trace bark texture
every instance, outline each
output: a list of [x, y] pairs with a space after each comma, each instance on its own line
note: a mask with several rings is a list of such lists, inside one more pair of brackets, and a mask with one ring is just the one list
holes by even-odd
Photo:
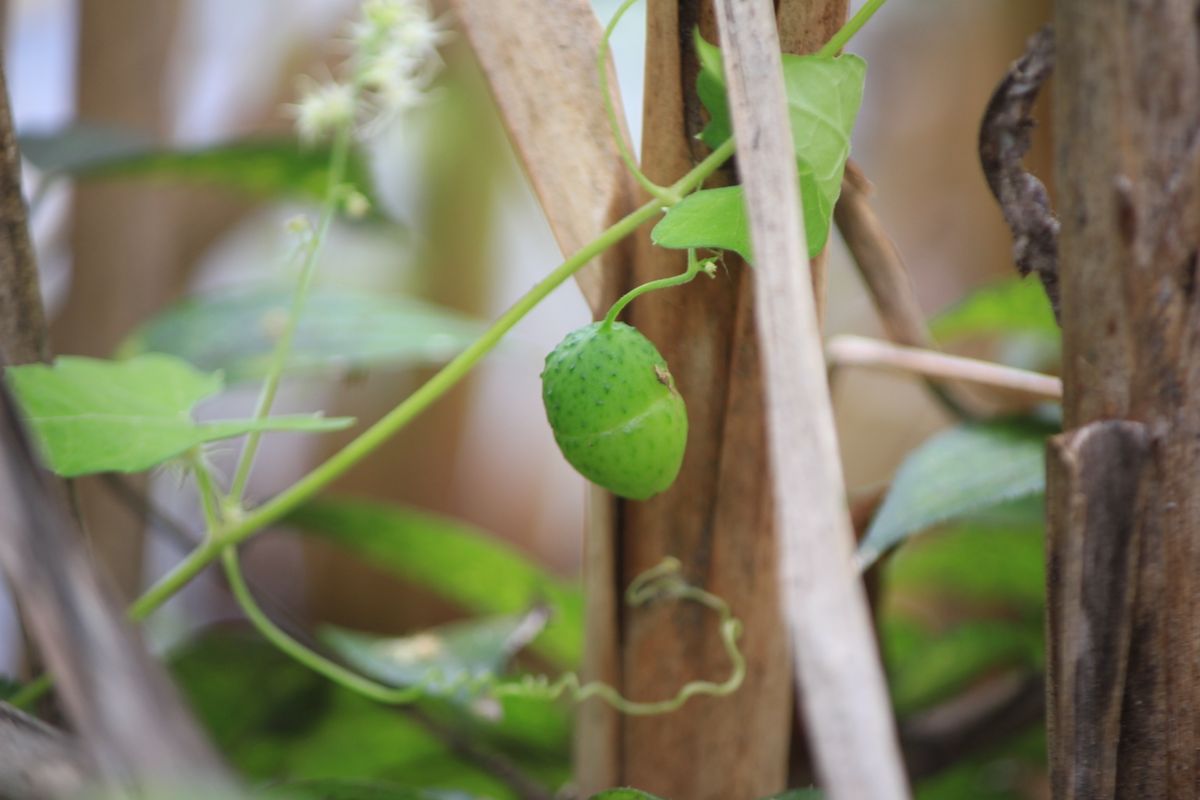
[[1065, 392], [1066, 433], [1051, 451], [1049, 496], [1051, 769], [1056, 798], [1192, 798], [1200, 791], [1200, 609], [1196, 590], [1200, 587], [1200, 493], [1195, 490], [1200, 467], [1200, 360], [1200, 300], [1196, 284], [1200, 229], [1200, 4], [1192, 0], [1063, 0], [1056, 4], [1057, 55], [1055, 120]]
[[905, 800], [909, 795], [872, 621], [853, 553], [855, 540], [847, 505], [811, 280], [801, 268], [807, 251], [776, 24], [770, 0], [716, 0], [728, 97], [749, 226], [756, 259], [752, 275], [757, 296], [756, 325], [762, 357], [767, 448], [774, 491], [774, 517], [780, 590], [796, 684], [801, 690], [801, 709], [824, 795], [834, 800]]
[[46, 327], [35, 260], [27, 222], [27, 207], [22, 193], [20, 159], [8, 96], [6, 77], [0, 69], [0, 356], [9, 364], [23, 364], [48, 359]]

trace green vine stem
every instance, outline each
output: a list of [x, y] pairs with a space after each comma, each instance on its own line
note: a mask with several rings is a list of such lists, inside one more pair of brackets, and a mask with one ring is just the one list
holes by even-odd
[[439, 669], [431, 669], [420, 683], [404, 687], [389, 686], [367, 678], [344, 667], [301, 644], [276, 625], [256, 602], [244, 578], [235, 545], [228, 545], [221, 552], [225, 573], [234, 595], [247, 617], [263, 637], [293, 659], [344, 688], [380, 703], [394, 705], [410, 703], [428, 695], [451, 695], [463, 691], [495, 697], [520, 697], [551, 700], [566, 696], [578, 703], [595, 696], [628, 715], [657, 715], [677, 710], [690, 698], [698, 695], [727, 696], [737, 691], [746, 676], [746, 661], [737, 644], [742, 630], [741, 623], [722, 599], [685, 582], [680, 575], [680, 562], [670, 558], [634, 579], [625, 596], [630, 606], [638, 606], [660, 599], [686, 600], [704, 605], [718, 614], [721, 639], [732, 666], [729, 678], [719, 683], [701, 680], [687, 683], [672, 697], [665, 700], [646, 702], [628, 700], [611, 686], [600, 682], [582, 683], [576, 673], [568, 673], [554, 680], [544, 675], [524, 676], [514, 681], [502, 681], [490, 673], [464, 674], [448, 680]]
[[[344, 183], [354, 128], [352, 120], [336, 131], [331, 151], [327, 187], [317, 226], [305, 244], [304, 256], [292, 303], [286, 322], [273, 351], [271, 360], [257, 401], [253, 419], [260, 422], [270, 415], [289, 358], [300, 319], [311, 288], [319, 255], [337, 212], [341, 198], [345, 190]], [[226, 500], [227, 505], [240, 505], [262, 436], [262, 431], [253, 431], [248, 434], [239, 458]]]
[[610, 45], [611, 38], [622, 17], [639, 0], [624, 0], [606, 27], [598, 49], [596, 68], [602, 97], [613, 140], [627, 169], [639, 184], [651, 195], [667, 206], [672, 206], [680, 200], [680, 195], [669, 188], [658, 185], [642, 172], [623, 134], [609, 88], [608, 72]]
[[870, 0], [840, 29], [836, 32], [816, 54], [821, 57], [835, 57], [843, 48], [875, 14], [884, 4], [887, 0]]
[[[624, 217], [566, 260], [522, 297], [478, 339], [399, 405], [309, 474], [269, 501], [250, 512], [228, 518], [209, 538], [138, 599], [129, 610], [132, 619], [141, 620], [158, 608], [219, 556], [224, 546], [239, 543], [301, 505], [372, 452], [454, 386], [487, 354], [495, 347], [506, 333], [544, 298], [590, 261], [660, 213], [662, 204], [656, 197]], [[731, 137], [669, 188], [680, 197], [697, 188], [734, 154], [735, 144]], [[821, 51], [821, 55], [834, 55], [883, 4], [884, 0], [870, 0]]]
[[205, 463], [202, 451], [198, 448], [191, 453], [190, 460], [205, 521], [207, 531], [214, 531], [221, 523], [221, 513], [219, 495], [207, 464]]
[[630, 302], [645, 293], [684, 284], [689, 282], [702, 273], [712, 275], [711, 266], [716, 260], [716, 256], [697, 260], [695, 249], [688, 249], [688, 265], [686, 271], [679, 275], [650, 281], [634, 288], [617, 300], [609, 310], [603, 322], [603, 328], [607, 331], [613, 324], [619, 315]]
[[[230, 515], [207, 541], [199, 546], [133, 604], [129, 614], [137, 621], [145, 618], [219, 556], [224, 546], [239, 543], [296, 508], [351, 468], [385, 442], [454, 386], [486, 355], [496, 346], [505, 334], [544, 298], [595, 257], [661, 213], [661, 202], [655, 199], [633, 211], [565, 261], [516, 302], [478, 339], [390, 412], [306, 476], [266, 503], [240, 517]], [[734, 153], [733, 139], [727, 141], [671, 187], [681, 195], [697, 187]]]

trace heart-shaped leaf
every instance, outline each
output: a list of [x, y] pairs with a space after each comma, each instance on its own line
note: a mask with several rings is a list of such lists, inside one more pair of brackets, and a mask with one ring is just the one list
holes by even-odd
[[257, 431], [288, 431], [321, 432], [341, 429], [353, 424], [352, 418], [323, 418], [318, 415], [289, 415], [257, 420], [196, 421], [191, 413], [198, 402], [221, 391], [223, 383], [220, 374], [201, 373], [185, 362], [167, 355], [150, 354], [123, 361], [63, 356], [52, 365], [34, 364], [7, 368], [5, 379], [17, 400], [49, 469], [67, 477], [100, 472], [136, 472], [149, 469], [204, 443]]
[[694, 192], [675, 205], [651, 231], [653, 244], [670, 249], [705, 248], [734, 251], [749, 263], [753, 260], [742, 186], [733, 186]]
[[[867, 63], [853, 54], [834, 57], [783, 55], [783, 69], [793, 141], [799, 175], [805, 229], [810, 258], [822, 251], [828, 239], [833, 210], [840, 193], [845, 164], [850, 151], [850, 136], [862, 101]], [[744, 207], [730, 196], [693, 204], [678, 203], [655, 228], [654, 241], [666, 247], [713, 247], [705, 240], [735, 238], [729, 234], [746, 228]], [[720, 51], [697, 35], [695, 40], [701, 66], [696, 89], [711, 117], [700, 137], [710, 148], [716, 148], [732, 135]], [[739, 215], [740, 219], [718, 220], [716, 211]], [[666, 229], [674, 235], [666, 236], [657, 230], [674, 218]], [[690, 239], [679, 232], [695, 233]]]

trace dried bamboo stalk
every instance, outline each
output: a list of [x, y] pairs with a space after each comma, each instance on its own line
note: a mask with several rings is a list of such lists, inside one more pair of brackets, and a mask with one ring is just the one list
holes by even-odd
[[764, 378], [768, 448], [772, 470], [783, 601], [809, 740], [825, 792], [835, 800], [872, 800], [909, 797], [894, 724], [865, 595], [853, 566], [853, 533], [848, 513], [811, 285], [802, 270], [807, 250], [801, 225], [800, 202], [773, 5], [769, 0], [716, 0], [731, 112], [753, 244], [756, 254], [755, 289]]

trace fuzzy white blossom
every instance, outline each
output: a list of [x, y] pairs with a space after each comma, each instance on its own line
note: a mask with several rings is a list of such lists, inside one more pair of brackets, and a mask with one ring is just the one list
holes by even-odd
[[443, 20], [434, 18], [426, 0], [364, 0], [360, 19], [351, 26], [348, 37], [353, 50], [346, 66], [353, 73], [343, 84], [319, 85], [314, 83], [304, 92], [295, 112], [299, 134], [307, 141], [326, 137], [344, 125], [363, 120], [373, 127], [382, 126], [424, 102], [433, 79], [442, 65], [436, 49], [450, 37]]
[[299, 103], [291, 107], [296, 122], [297, 130], [302, 140], [310, 143], [321, 139], [353, 122], [356, 115], [356, 103], [355, 92], [351, 86], [338, 83], [319, 84], [309, 79], [307, 87], [303, 92]]

